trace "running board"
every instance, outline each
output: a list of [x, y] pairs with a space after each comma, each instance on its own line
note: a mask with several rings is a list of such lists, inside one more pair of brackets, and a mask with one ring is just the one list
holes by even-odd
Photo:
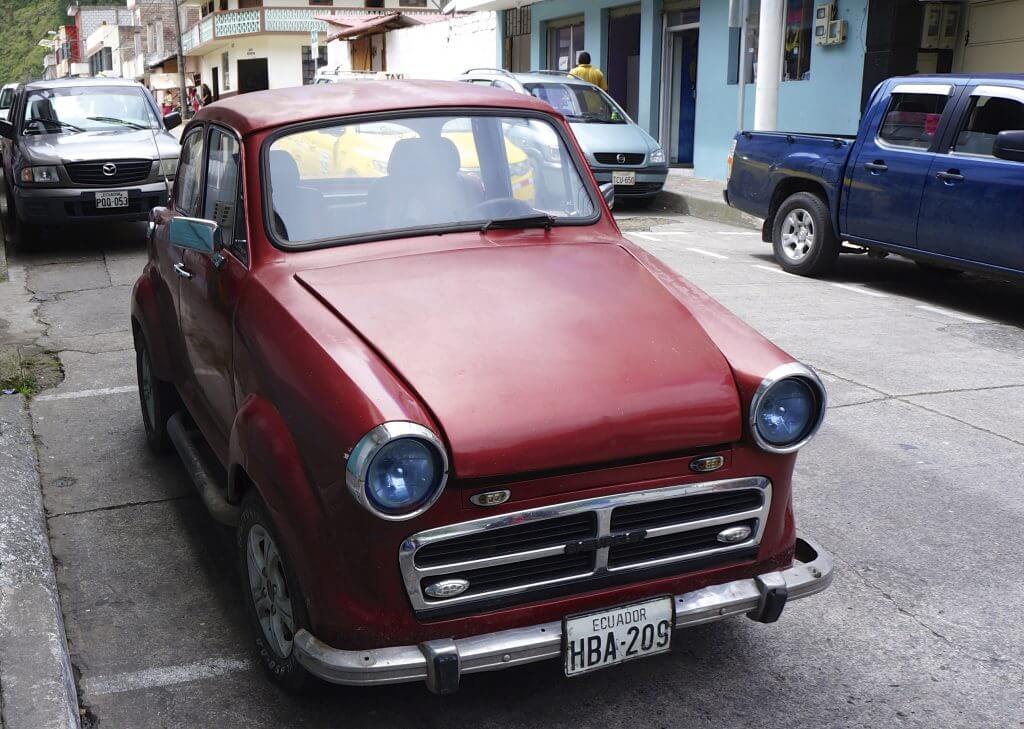
[[226, 489], [222, 488], [215, 477], [210, 473], [195, 442], [195, 438], [202, 435], [187, 428], [185, 422], [185, 414], [179, 411], [169, 418], [167, 425], [167, 432], [204, 504], [213, 519], [227, 526], [237, 526], [241, 510], [226, 499]]

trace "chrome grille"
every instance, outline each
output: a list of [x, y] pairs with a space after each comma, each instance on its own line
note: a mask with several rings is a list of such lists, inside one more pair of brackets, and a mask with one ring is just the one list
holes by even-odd
[[[559, 504], [499, 515], [421, 532], [406, 539], [400, 547], [399, 562], [410, 600], [416, 612], [442, 611], [487, 600], [489, 604], [523, 602], [536, 592], [579, 582], [615, 578], [632, 571], [678, 564], [678, 574], [700, 567], [730, 562], [759, 545], [771, 502], [771, 484], [765, 477], [746, 478], [667, 487]], [[464, 580], [468, 585], [462, 593], [448, 598], [427, 597], [426, 587], [441, 580]], [[738, 544], [725, 544], [716, 540], [723, 528], [749, 526], [750, 536]]]
[[[141, 182], [149, 177], [154, 165], [153, 160], [109, 160], [106, 161], [65, 163], [65, 167], [71, 180], [77, 184], [100, 187], [108, 187]], [[105, 165], [113, 165], [113, 174], [107, 174], [104, 170]]]
[[[639, 165], [643, 163], [645, 158], [645, 153], [595, 153], [594, 157], [598, 163], [606, 165]], [[621, 154], [622, 160], [619, 159]]]

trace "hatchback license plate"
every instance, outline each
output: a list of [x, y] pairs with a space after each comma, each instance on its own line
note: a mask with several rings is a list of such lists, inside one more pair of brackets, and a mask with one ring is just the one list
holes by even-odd
[[128, 207], [129, 203], [128, 191], [105, 191], [95, 193], [95, 203], [97, 209], [107, 209]]
[[564, 668], [566, 676], [574, 676], [639, 658], [666, 652], [670, 649], [673, 621], [673, 598], [667, 596], [638, 603], [611, 608], [593, 613], [565, 618], [563, 622], [564, 647], [563, 652]]
[[636, 175], [635, 171], [612, 171], [612, 181], [614, 185], [632, 186], [636, 184]]

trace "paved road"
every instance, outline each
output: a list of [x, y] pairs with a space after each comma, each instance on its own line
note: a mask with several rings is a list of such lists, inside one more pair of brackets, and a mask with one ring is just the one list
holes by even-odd
[[53, 552], [83, 704], [100, 727], [637, 727], [719, 726], [858, 727], [1021, 726], [1024, 701], [1024, 628], [1024, 542], [1017, 533], [1024, 514], [1024, 367], [1024, 289], [973, 278], [930, 278], [905, 261], [850, 258], [830, 282], [786, 276], [771, 263], [766, 246], [751, 232], [680, 217], [633, 236], [792, 353], [820, 369], [833, 395], [827, 425], [799, 460], [795, 495], [799, 528], [834, 552], [839, 573], [829, 593], [788, 607], [780, 623], [769, 627], [741, 619], [676, 633], [674, 653], [574, 680], [564, 679], [556, 662], [466, 678], [458, 695], [439, 699], [418, 685], [367, 690], [335, 688], [301, 701], [277, 691], [258, 669], [238, 600], [231, 534], [209, 520], [175, 459], [155, 460], [145, 449], [136, 395], [128, 320], [129, 287], [145, 260], [140, 228], [133, 226], [84, 238], [72, 230], [11, 262], [25, 266], [53, 347], [60, 351], [67, 380], [32, 403]]

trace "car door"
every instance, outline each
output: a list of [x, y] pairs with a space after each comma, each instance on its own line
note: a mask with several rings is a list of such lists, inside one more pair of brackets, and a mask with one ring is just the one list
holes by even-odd
[[226, 446], [236, 409], [233, 384], [233, 315], [247, 271], [246, 239], [241, 190], [241, 145], [234, 133], [217, 125], [209, 125], [206, 142], [204, 189], [199, 217], [215, 225], [222, 246], [210, 250], [201, 246], [184, 248], [181, 275], [179, 317], [185, 352], [192, 378], [192, 385], [216, 433], [205, 432], [215, 450], [218, 445]]
[[1001, 131], [1024, 130], [1024, 89], [997, 85], [978, 85], [961, 103], [963, 112], [955, 132], [951, 131], [948, 151], [935, 157], [925, 186], [918, 235], [918, 245], [922, 250], [954, 258], [1020, 271], [1024, 270], [1024, 163], [993, 157], [993, 144]]
[[941, 121], [955, 88], [949, 83], [905, 83], [894, 87], [884, 109], [864, 131], [857, 155], [850, 168], [846, 204], [847, 233], [850, 237], [908, 247], [916, 246], [917, 224], [923, 190], [933, 158]]

